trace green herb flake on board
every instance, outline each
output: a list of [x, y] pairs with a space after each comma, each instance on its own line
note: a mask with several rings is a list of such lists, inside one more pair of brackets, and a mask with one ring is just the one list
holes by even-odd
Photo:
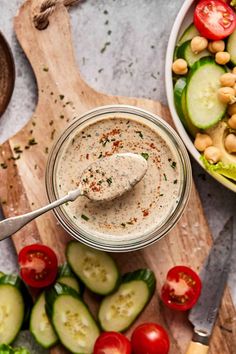
[[112, 177], [111, 177], [106, 180], [109, 186], [112, 184]]
[[32, 138], [28, 140], [28, 145], [31, 146], [38, 144], [35, 139], [36, 138]]
[[167, 181], [167, 177], [165, 173], [162, 175], [164, 176], [164, 180]]

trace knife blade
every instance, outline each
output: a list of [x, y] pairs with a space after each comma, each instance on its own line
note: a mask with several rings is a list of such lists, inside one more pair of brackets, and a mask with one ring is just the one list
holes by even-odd
[[221, 301], [229, 273], [233, 239], [233, 216], [226, 223], [216, 239], [215, 240], [209, 254], [206, 259], [200, 273], [200, 277], [202, 282], [202, 289], [201, 294], [197, 303], [191, 310], [188, 317], [194, 328], [194, 334], [191, 342], [186, 354], [206, 354], [208, 351], [209, 340], [216, 320], [218, 311]]

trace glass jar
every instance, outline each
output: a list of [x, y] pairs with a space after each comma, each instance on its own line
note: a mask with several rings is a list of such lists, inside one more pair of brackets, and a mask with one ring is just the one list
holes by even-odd
[[171, 151], [175, 154], [179, 168], [178, 189], [175, 202], [171, 207], [168, 213], [162, 222], [143, 232], [138, 234], [126, 234], [126, 231], [120, 235], [114, 235], [107, 233], [100, 234], [89, 230], [77, 224], [69, 214], [65, 205], [63, 205], [54, 210], [55, 215], [62, 227], [72, 236], [79, 241], [91, 247], [102, 250], [113, 252], [123, 252], [137, 250], [150, 245], [158, 240], [168, 233], [175, 225], [180, 218], [188, 201], [191, 188], [192, 177], [191, 170], [191, 166], [188, 154], [183, 143], [175, 131], [162, 119], [156, 115], [141, 109], [135, 107], [122, 105], [107, 106], [99, 107], [86, 113], [72, 122], [56, 142], [51, 151], [49, 157], [46, 170], [46, 188], [49, 201], [51, 202], [59, 198], [58, 184], [57, 182], [59, 161], [61, 161], [62, 155], [68, 145], [72, 140], [76, 133], [95, 123], [97, 124], [105, 119], [115, 119], [122, 118], [135, 120], [143, 125], [148, 127], [157, 132]]

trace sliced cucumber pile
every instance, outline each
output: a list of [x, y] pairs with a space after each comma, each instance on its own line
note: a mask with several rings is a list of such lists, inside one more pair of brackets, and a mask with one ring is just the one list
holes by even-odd
[[227, 43], [226, 49], [227, 51], [230, 55], [230, 60], [233, 65], [236, 65], [236, 29], [229, 37]]
[[104, 331], [119, 331], [117, 332], [125, 331], [134, 321], [144, 308], [152, 296], [155, 289], [156, 282], [154, 273], [148, 269], [143, 269], [124, 275], [124, 276], [121, 284], [116, 292], [104, 298], [100, 306], [98, 316], [101, 327]]
[[57, 280], [57, 282], [70, 286], [72, 288], [80, 294], [82, 294], [82, 286], [75, 277], [75, 276], [71, 269], [67, 263], [66, 263], [59, 267], [59, 272]]
[[206, 49], [196, 54], [194, 53], [193, 52], [191, 48], [191, 40], [184, 42], [179, 48], [178, 46], [177, 54], [177, 58], [182, 58], [186, 60], [188, 64], [189, 67], [192, 67], [194, 63], [200, 59], [200, 58], [209, 56], [211, 55], [209, 51]]
[[35, 339], [41, 346], [45, 348], [49, 348], [56, 344], [58, 340], [58, 338], [50, 322], [46, 313], [45, 306], [45, 293], [43, 292], [39, 297], [34, 305], [31, 313], [30, 324], [30, 330]]
[[224, 117], [228, 105], [223, 103], [218, 99], [218, 94], [217, 92], [220, 87], [220, 76], [226, 72], [226, 68], [216, 63], [213, 58], [208, 57], [206, 58], [202, 58], [193, 65], [187, 79], [186, 96], [186, 106], [188, 115], [193, 125], [201, 129], [207, 129], [215, 124]]
[[82, 301], [77, 292], [68, 286], [58, 283], [56, 283], [51, 289], [46, 291], [46, 309], [60, 340], [67, 349], [73, 353], [93, 354], [93, 350], [94, 344], [100, 333], [99, 329], [86, 304]]
[[102, 295], [108, 294], [114, 291], [117, 287], [120, 279], [119, 272], [116, 265], [114, 261], [107, 253], [100, 251], [92, 249], [80, 243], [75, 241], [70, 241], [67, 246], [66, 253], [67, 260], [74, 273], [76, 274], [85, 285], [88, 288], [95, 293]]
[[22, 285], [20, 278], [17, 276], [13, 276], [3, 275], [0, 279], [0, 344], [10, 344], [14, 340], [22, 326], [24, 320], [25, 310], [25, 306], [23, 297], [20, 290]]

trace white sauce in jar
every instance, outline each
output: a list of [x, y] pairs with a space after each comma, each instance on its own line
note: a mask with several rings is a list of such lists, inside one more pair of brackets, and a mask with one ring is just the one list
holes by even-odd
[[129, 237], [138, 236], [149, 233], [164, 223], [167, 217], [175, 210], [178, 199], [180, 184], [180, 165], [178, 156], [164, 140], [158, 128], [153, 129], [135, 119], [115, 118], [102, 119], [83, 128], [79, 127], [73, 133], [67, 145], [62, 152], [57, 165], [56, 183], [59, 197], [63, 196], [71, 190], [76, 189], [79, 184], [82, 173], [91, 163], [103, 157], [110, 156], [115, 153], [122, 153], [129, 152], [140, 154], [147, 160], [148, 166], [147, 172], [141, 181], [131, 190], [117, 199], [107, 202], [96, 202], [89, 200], [85, 197], [80, 197], [75, 201], [62, 207], [70, 219], [80, 228], [87, 232], [102, 236], [118, 237], [120, 235]]

